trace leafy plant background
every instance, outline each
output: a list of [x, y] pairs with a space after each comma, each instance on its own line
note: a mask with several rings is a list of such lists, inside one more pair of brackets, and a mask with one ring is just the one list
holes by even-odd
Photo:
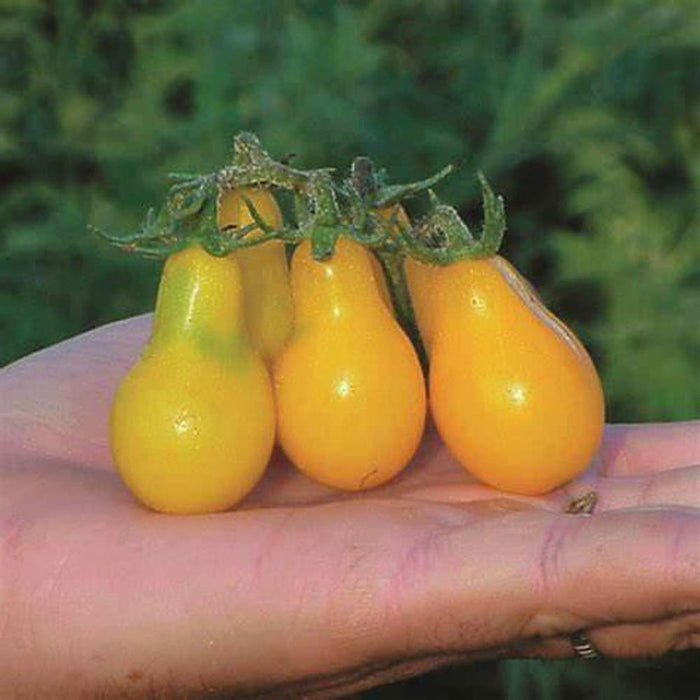
[[[670, 420], [700, 417], [700, 16], [696, 0], [463, 0], [336, 2], [329, 0], [53, 0], [6, 0], [1, 8], [0, 171], [4, 183], [0, 197], [0, 364], [97, 325], [151, 308], [160, 265], [118, 254], [87, 234], [88, 222], [115, 231], [135, 230], [148, 205], [163, 197], [168, 171], [213, 171], [229, 157], [232, 133], [242, 129], [255, 130], [274, 154], [294, 152], [303, 166], [333, 165], [343, 170], [355, 154], [366, 154], [391, 170], [394, 180], [415, 179], [459, 158], [464, 166], [439, 191], [476, 224], [480, 211], [474, 170], [481, 167], [508, 204], [509, 226], [504, 251], [591, 348], [602, 373], [611, 420]], [[365, 697], [460, 696], [471, 688], [484, 698], [571, 697], [696, 697], [684, 656], [651, 664], [500, 662], [437, 674], [367, 693]]]

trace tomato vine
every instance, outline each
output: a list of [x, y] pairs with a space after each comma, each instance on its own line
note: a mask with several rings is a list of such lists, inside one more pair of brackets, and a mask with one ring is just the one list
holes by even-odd
[[[388, 282], [392, 300], [401, 324], [409, 334], [425, 364], [425, 353], [417, 328], [405, 277], [404, 258], [410, 257], [428, 265], [445, 266], [460, 260], [487, 257], [498, 252], [506, 225], [503, 198], [495, 195], [482, 172], [478, 175], [483, 195], [484, 224], [481, 235], [476, 239], [455, 208], [440, 201], [432, 188], [458, 168], [457, 164], [449, 164], [429, 177], [409, 183], [387, 184], [368, 157], [358, 156], [352, 163], [349, 177], [339, 182], [334, 179], [334, 170], [327, 168], [304, 170], [292, 167], [287, 156], [277, 161], [265, 150], [256, 135], [242, 131], [234, 137], [232, 162], [212, 174], [170, 173], [172, 184], [159, 210], [149, 209], [141, 229], [135, 233], [115, 235], [93, 227], [94, 231], [111, 244], [127, 252], [153, 258], [164, 258], [196, 242], [213, 256], [225, 256], [237, 249], [257, 246], [275, 238], [291, 245], [309, 238], [314, 259], [320, 261], [330, 259], [339, 236], [346, 236], [371, 249], [379, 260]], [[244, 199], [254, 222], [242, 227], [227, 226], [220, 228], [217, 223], [217, 208], [221, 195], [228, 190], [259, 186], [291, 192], [294, 203], [294, 221], [284, 221], [281, 227], [273, 228], [266, 223], [250, 200]], [[422, 194], [427, 194], [429, 202], [428, 212], [409, 227], [401, 223], [395, 213], [387, 219], [377, 212]], [[263, 232], [249, 237], [254, 230]]]

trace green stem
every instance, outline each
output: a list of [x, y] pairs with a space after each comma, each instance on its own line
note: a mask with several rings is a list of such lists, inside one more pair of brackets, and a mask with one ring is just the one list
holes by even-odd
[[310, 239], [313, 259], [320, 262], [330, 259], [333, 255], [336, 243], [342, 230], [337, 226], [331, 226], [315, 225], [310, 232]]
[[443, 266], [462, 260], [486, 258], [495, 255], [499, 250], [506, 227], [505, 205], [502, 197], [496, 195], [481, 172], [478, 176], [482, 187], [484, 220], [481, 236], [475, 239], [455, 208], [441, 203], [431, 194], [432, 210], [413, 231], [400, 231], [401, 240], [411, 256], [427, 264]]
[[454, 164], [449, 164], [432, 176], [423, 180], [410, 183], [385, 186], [380, 188], [377, 192], [372, 202], [372, 206], [376, 208], [386, 207], [399, 202], [404, 199], [412, 197], [425, 191], [432, 187], [453, 172], [458, 167]]
[[334, 226], [340, 221], [340, 213], [330, 172], [326, 170], [311, 171], [308, 181], [307, 188], [308, 194], [312, 199], [315, 209], [312, 219], [315, 225]]
[[244, 132], [236, 135], [234, 139], [234, 152], [233, 165], [221, 169], [217, 175], [217, 184], [222, 188], [242, 187], [264, 183], [297, 192], [304, 190], [310, 174], [274, 160], [270, 156], [263, 148], [258, 138], [253, 134]]
[[353, 161], [351, 167], [351, 184], [362, 200], [371, 200], [376, 196], [378, 189], [378, 184], [373, 163], [370, 158], [363, 156], [358, 156]]
[[332, 257], [338, 237], [345, 232], [340, 222], [340, 211], [336, 197], [333, 181], [329, 171], [323, 170], [317, 170], [310, 173], [307, 185], [307, 192], [313, 204], [314, 211], [303, 233], [311, 239], [312, 251], [313, 258], [318, 261], [326, 260]]

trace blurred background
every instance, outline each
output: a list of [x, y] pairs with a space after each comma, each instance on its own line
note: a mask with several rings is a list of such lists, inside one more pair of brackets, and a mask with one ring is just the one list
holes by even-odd
[[[420, 178], [459, 158], [463, 168], [437, 188], [478, 229], [481, 208], [475, 170], [480, 167], [506, 200], [510, 224], [503, 250], [590, 347], [602, 373], [612, 421], [669, 420], [700, 417], [700, 9], [697, 0], [429, 0], [376, 0], [360, 2], [270, 0], [6, 0], [2, 6], [2, 84], [0, 99], [0, 365], [79, 332], [151, 308], [161, 265], [115, 252], [86, 231], [88, 222], [117, 233], [136, 230], [149, 204], [160, 203], [171, 171], [212, 172], [229, 159], [234, 132], [253, 129], [273, 155], [295, 152], [300, 167], [335, 166], [344, 172], [353, 156], [364, 153], [389, 170], [394, 181]], [[367, 693], [362, 697], [461, 697], [471, 692], [482, 698], [697, 698], [700, 686], [689, 655], [651, 663], [493, 662], [439, 673]]]

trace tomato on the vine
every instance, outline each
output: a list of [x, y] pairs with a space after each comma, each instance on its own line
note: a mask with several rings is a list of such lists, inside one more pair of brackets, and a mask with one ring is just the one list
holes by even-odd
[[[268, 362], [280, 351], [291, 331], [292, 321], [292, 304], [284, 242], [274, 239], [234, 251], [232, 255], [237, 259], [241, 270], [246, 323], [253, 344]], [[273, 229], [279, 229], [282, 224], [282, 216], [274, 196], [266, 189], [258, 187], [226, 189], [220, 193], [218, 205], [218, 222], [220, 227], [244, 228], [256, 223], [248, 205], [253, 207], [263, 222]], [[263, 233], [258, 227], [247, 234], [247, 238], [254, 239]]]
[[480, 480], [502, 490], [528, 495], [545, 493], [571, 480], [588, 466], [601, 441], [604, 421], [604, 400], [600, 381], [589, 355], [574, 334], [542, 304], [529, 285], [505, 259], [497, 255], [483, 259], [461, 261], [437, 270], [434, 282], [435, 312], [431, 347], [429, 389], [431, 411], [444, 442], [461, 463]]
[[298, 468], [321, 483], [346, 490], [364, 489], [384, 483], [406, 466], [417, 447], [422, 434], [426, 410], [425, 388], [421, 369], [413, 347], [381, 299], [368, 251], [354, 241], [341, 237], [337, 242], [332, 258], [322, 263], [313, 259], [309, 241], [301, 242], [294, 254], [290, 271], [295, 309], [295, 326], [290, 340], [275, 362], [274, 371], [279, 437], [283, 449]]
[[141, 502], [156, 510], [169, 513], [206, 513], [228, 509], [238, 502], [253, 488], [265, 470], [274, 443], [275, 423], [272, 387], [266, 368], [256, 351], [251, 347], [243, 320], [241, 273], [237, 261], [231, 256], [215, 258], [196, 244], [167, 258], [158, 293], [152, 336], [142, 355], [119, 386], [114, 400], [110, 424], [110, 440], [115, 464], [126, 485]]

